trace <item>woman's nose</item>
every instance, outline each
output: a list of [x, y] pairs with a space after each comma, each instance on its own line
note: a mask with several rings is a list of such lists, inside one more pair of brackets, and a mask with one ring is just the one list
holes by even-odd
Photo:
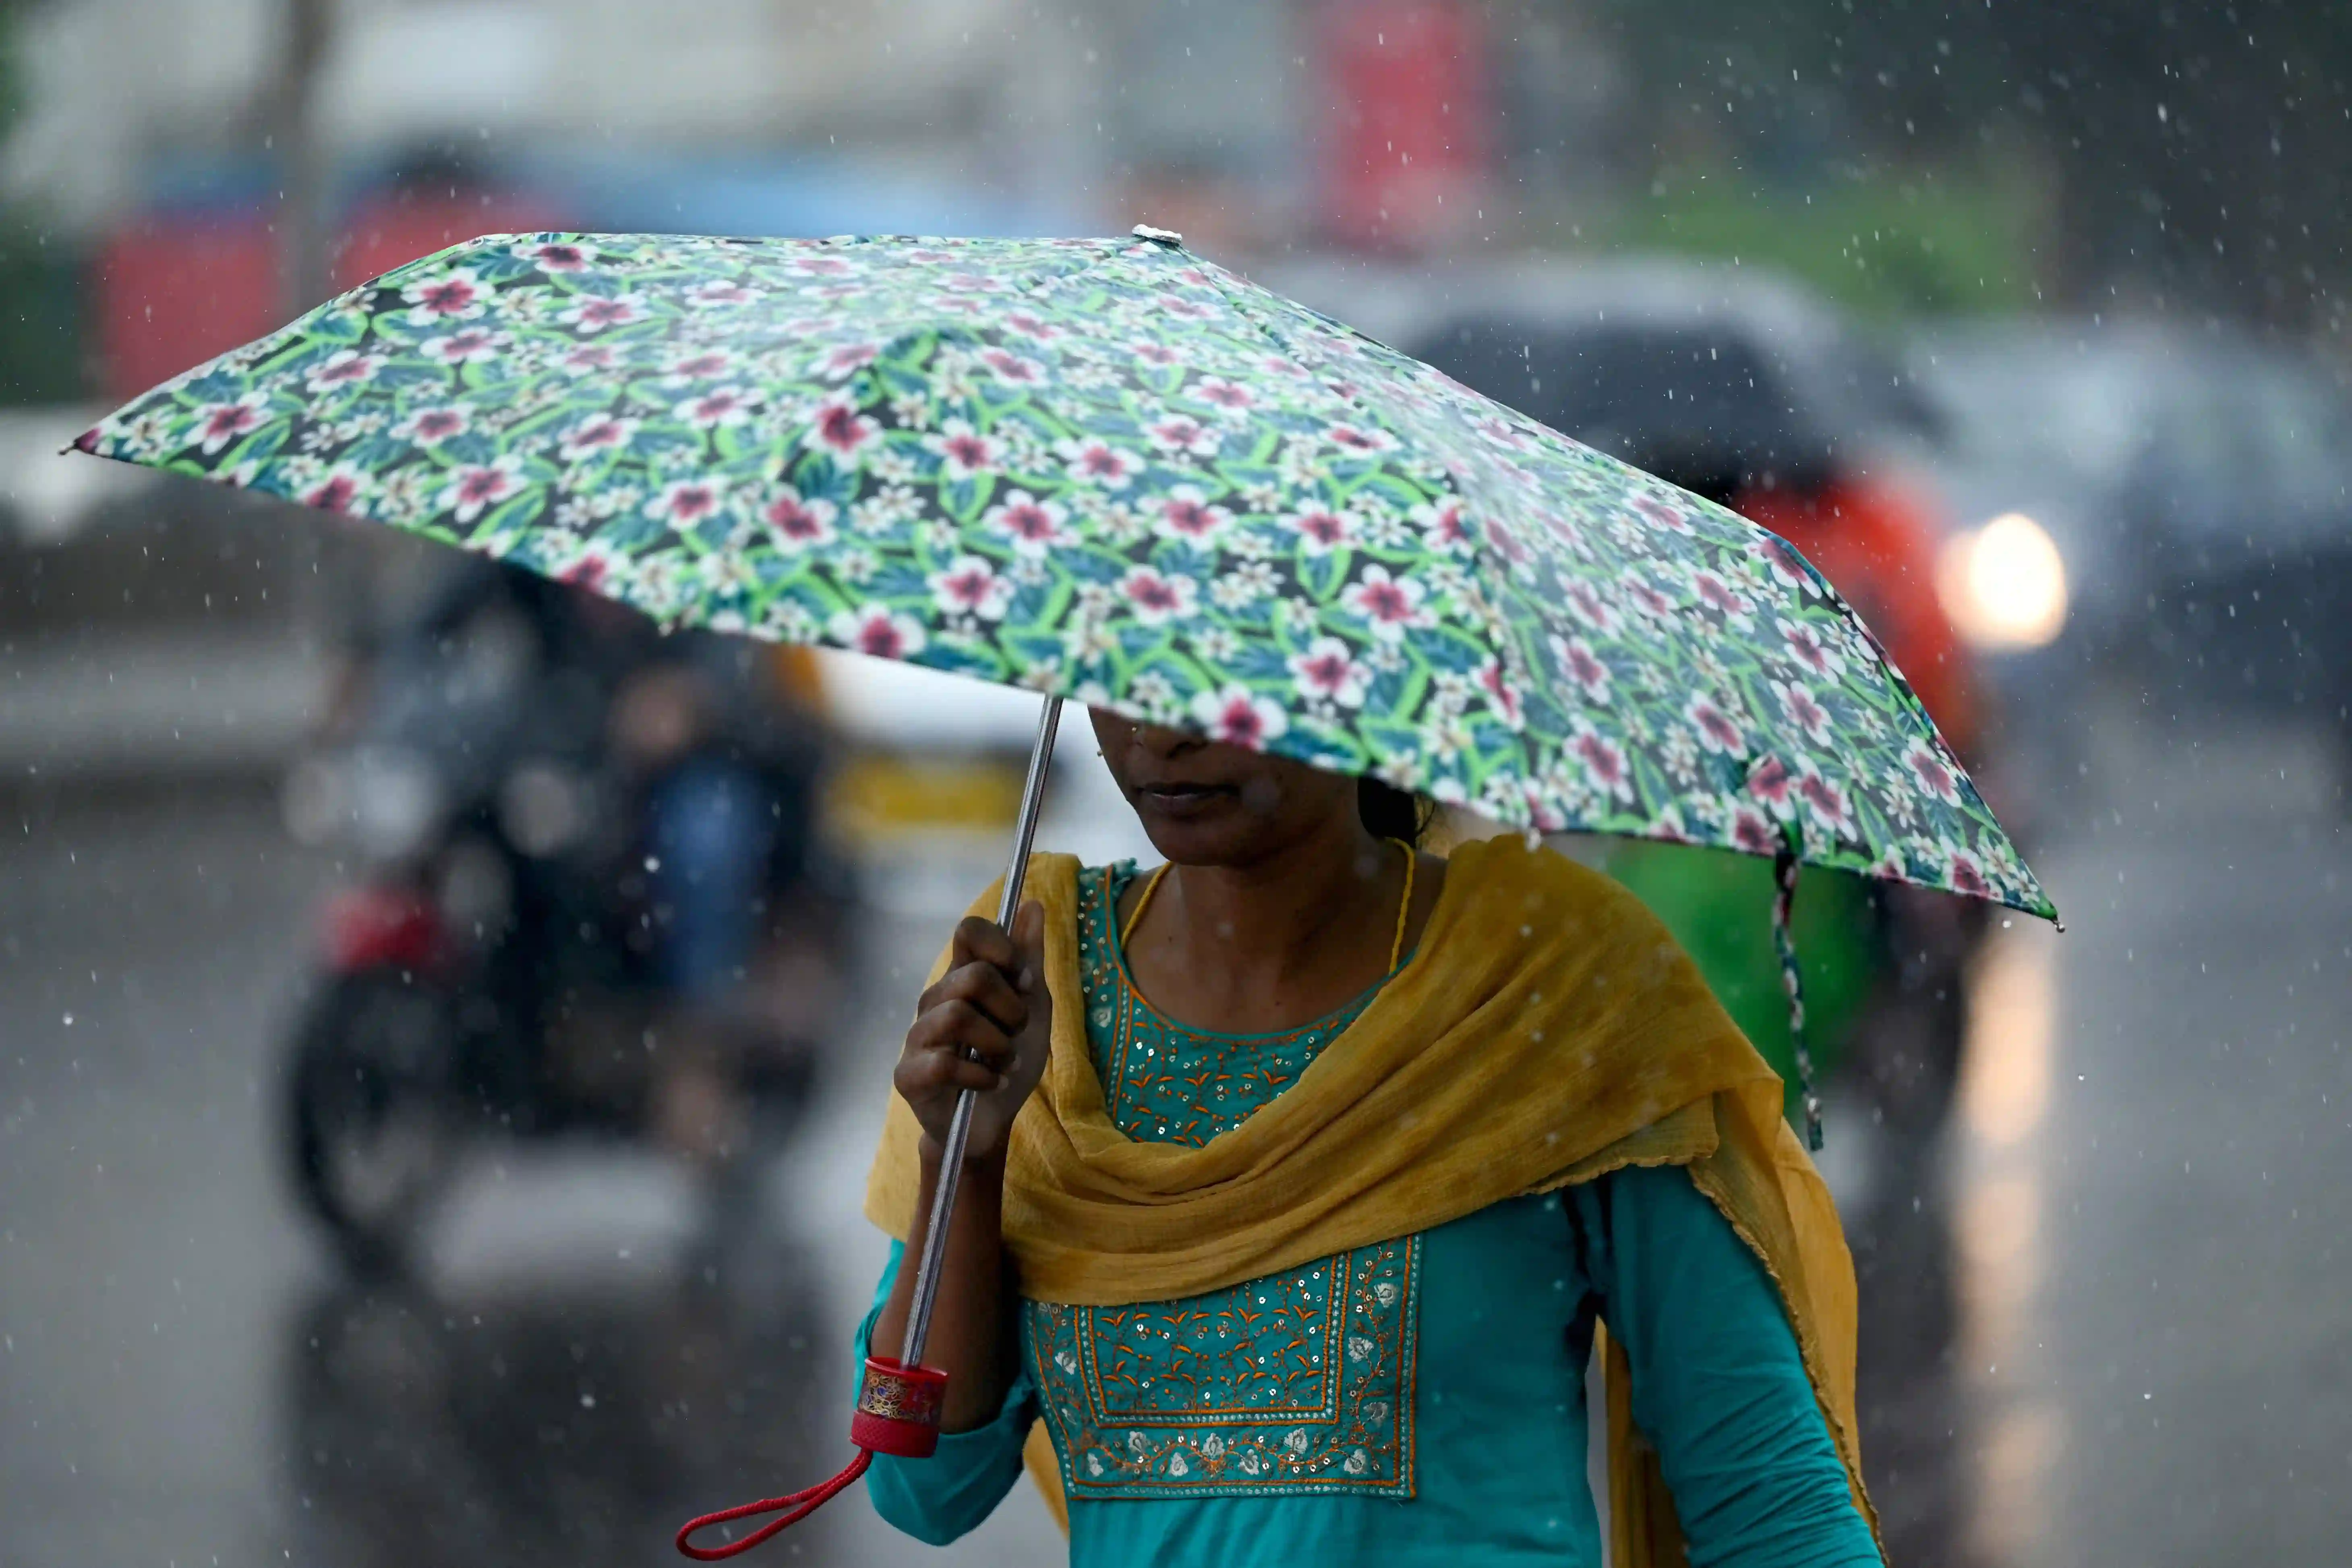
[[1136, 743], [1151, 754], [1164, 759], [1184, 754], [1208, 744], [1203, 737], [1176, 727], [1150, 724], [1138, 724], [1135, 734]]

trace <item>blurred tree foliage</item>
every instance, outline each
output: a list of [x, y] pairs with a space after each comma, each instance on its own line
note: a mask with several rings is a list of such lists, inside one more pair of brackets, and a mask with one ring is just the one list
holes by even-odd
[[1629, 205], [1608, 229], [1606, 240], [1626, 249], [1686, 252], [1770, 267], [1859, 311], [1876, 316], [2032, 309], [2042, 294], [2034, 250], [2037, 230], [2035, 193], [2023, 182], [1975, 174], [1912, 170], [1850, 174], [1811, 190], [1749, 182], [1721, 163], [1691, 161], [1657, 170], [1646, 199]]
[[[82, 258], [73, 247], [51, 243], [39, 214], [15, 203], [0, 202], [0, 406], [76, 400], [89, 394], [89, 376], [85, 348]], [[24, 0], [0, 0], [0, 137], [14, 124], [22, 101], [16, 23], [25, 8]]]
[[2352, 5], [2292, 0], [1684, 0], [1668, 8], [1634, 0], [1591, 0], [1597, 26], [1621, 47], [1638, 79], [1644, 136], [1664, 177], [1696, 160], [1755, 183], [1822, 191], [1844, 184], [1849, 199], [1938, 168], [2013, 200], [2038, 241], [2027, 264], [2054, 294], [2082, 307], [2131, 292], [2293, 327], [2338, 327], [2352, 268]]

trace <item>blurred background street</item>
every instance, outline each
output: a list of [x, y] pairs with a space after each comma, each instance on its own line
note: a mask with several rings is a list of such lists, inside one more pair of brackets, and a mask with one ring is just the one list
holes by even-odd
[[[29, 0], [0, 8], [0, 1564], [652, 1564], [688, 1514], [798, 1486], [845, 1458], [852, 1342], [886, 1248], [857, 1212], [900, 1030], [932, 953], [1000, 862], [1034, 709], [1021, 697], [862, 661], [663, 646], [373, 531], [57, 451], [104, 408], [385, 268], [480, 232], [548, 228], [783, 235], [1117, 233], [1145, 220], [1569, 433], [1740, 510], [1801, 544], [1885, 640], [2064, 911], [2069, 929], [1873, 902], [1822, 879], [1800, 900], [1831, 1092], [1826, 1153], [1862, 1278], [1864, 1450], [1895, 1562], [1977, 1568], [2339, 1563], [2352, 1484], [2352, 353], [2345, 338], [2352, 29], [2325, 6], [2157, 12], [2095, 0], [1976, 12], [1619, 0], [912, 0], [846, 8], [769, 0], [661, 8], [623, 0]], [[1568, 842], [1654, 900], [1770, 1055], [1756, 888]], [[676, 868], [709, 843], [766, 878], [744, 893], [767, 921], [709, 995], [633, 942], [688, 921]], [[1062, 740], [1041, 847], [1151, 858], [1078, 725]], [[856, 1490], [769, 1552], [778, 1561], [888, 1565], [949, 1560], [885, 1528]], [[375, 1078], [304, 1072], [340, 1048], [376, 1064], [462, 1055], [482, 1126], [402, 1106]], [[1059, 1536], [1024, 1489], [955, 1560], [1007, 1566], [1060, 1561]], [[480, 984], [419, 1014], [414, 974], [457, 964]], [[515, 1016], [561, 1060], [515, 1068]]]

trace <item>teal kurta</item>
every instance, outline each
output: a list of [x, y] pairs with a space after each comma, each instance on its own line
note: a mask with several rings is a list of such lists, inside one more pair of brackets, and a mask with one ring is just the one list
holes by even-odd
[[[1777, 1293], [1754, 1256], [1680, 1169], [1627, 1169], [1559, 1194], [1512, 1200], [1434, 1228], [1184, 1300], [1097, 1309], [1024, 1300], [1019, 1322], [1021, 1372], [991, 1425], [946, 1437], [929, 1460], [876, 1459], [867, 1484], [877, 1511], [914, 1537], [945, 1544], [978, 1525], [1020, 1479], [1022, 1443], [1041, 1414], [1054, 1437], [1070, 1500], [1073, 1568], [1193, 1563], [1234, 1568], [1331, 1563], [1600, 1565], [1599, 1527], [1588, 1483], [1584, 1376], [1596, 1314], [1607, 1319], [1631, 1357], [1636, 1419], [1655, 1438], [1696, 1564], [1832, 1568], [1880, 1562], [1812, 1394]], [[1082, 872], [1078, 913], [1088, 1042], [1113, 1121], [1129, 1138], [1203, 1143], [1283, 1092], [1370, 998], [1294, 1032], [1244, 1037], [1189, 1029], [1157, 1015], [1130, 983], [1112, 921], [1131, 865]], [[895, 1247], [876, 1296], [876, 1313], [892, 1287], [904, 1248]]]

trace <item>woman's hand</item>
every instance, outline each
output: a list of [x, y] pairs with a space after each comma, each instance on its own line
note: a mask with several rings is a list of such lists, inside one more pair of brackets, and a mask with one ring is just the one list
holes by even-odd
[[992, 1157], [1002, 1151], [1013, 1119], [1042, 1077], [1050, 1040], [1052, 1001], [1044, 975], [1043, 907], [1033, 901], [1021, 906], [1009, 936], [993, 923], [975, 916], [963, 919], [953, 936], [949, 970], [921, 998], [894, 1076], [895, 1087], [912, 1110], [932, 1145], [944, 1145], [959, 1091], [968, 1088], [979, 1091], [966, 1151], [967, 1160]]

